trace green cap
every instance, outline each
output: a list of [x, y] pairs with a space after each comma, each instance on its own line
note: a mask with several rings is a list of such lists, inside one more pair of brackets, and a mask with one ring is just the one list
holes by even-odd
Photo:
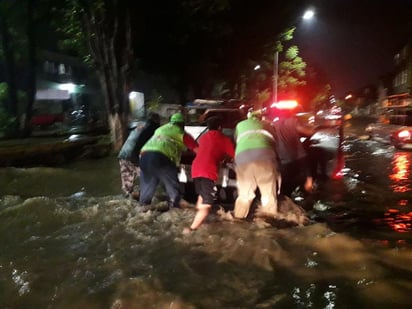
[[262, 115], [261, 111], [259, 110], [255, 111], [249, 111], [247, 115], [247, 118], [260, 118]]
[[170, 122], [177, 123], [184, 123], [185, 121], [184, 122], [184, 117], [182, 113], [176, 113], [172, 115], [170, 119]]

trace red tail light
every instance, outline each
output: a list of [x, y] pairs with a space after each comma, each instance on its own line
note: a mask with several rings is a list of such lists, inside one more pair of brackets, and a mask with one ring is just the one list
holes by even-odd
[[344, 173], [343, 170], [345, 165], [344, 162], [343, 154], [341, 155], [339, 155], [336, 167], [335, 168], [333, 171], [332, 176], [331, 174], [332, 179], [336, 180], [341, 179], [344, 177]]
[[270, 107], [272, 108], [276, 108], [280, 110], [287, 110], [296, 108], [298, 106], [298, 102], [295, 100], [280, 100], [282, 101], [274, 102], [272, 103]]
[[409, 130], [403, 130], [399, 131], [397, 135], [398, 135], [399, 138], [404, 139], [409, 139], [411, 138], [411, 134]]

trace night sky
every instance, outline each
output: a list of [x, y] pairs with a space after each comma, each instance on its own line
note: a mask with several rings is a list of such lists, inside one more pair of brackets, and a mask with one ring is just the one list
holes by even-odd
[[[295, 40], [305, 61], [322, 73], [331, 84], [333, 93], [340, 99], [348, 92], [370, 84], [376, 84], [380, 76], [390, 71], [393, 65], [393, 56], [412, 35], [412, 0], [290, 0], [286, 1], [264, 0], [256, 0], [252, 2], [245, 0], [231, 1], [230, 13], [220, 16], [218, 23], [220, 30], [227, 20], [230, 25], [231, 33], [220, 41], [212, 36], [213, 31], [206, 33], [199, 32], [199, 26], [203, 23], [210, 28], [210, 20], [197, 20], [184, 24], [182, 19], [169, 1], [170, 8], [157, 9], [162, 1], [151, 1], [146, 4], [153, 7], [150, 11], [156, 15], [146, 17], [142, 22], [145, 26], [142, 31], [144, 40], [137, 50], [137, 55], [144, 63], [143, 69], [161, 72], [172, 70], [183, 72], [190, 78], [182, 81], [187, 84], [197, 75], [197, 80], [201, 80], [203, 87], [208, 77], [210, 81], [216, 80], [216, 71], [239, 76], [240, 72], [231, 71], [247, 59], [261, 61], [264, 42], [274, 42], [278, 34], [288, 27], [296, 24]], [[315, 18], [309, 22], [303, 23], [299, 17], [311, 5], [316, 13]], [[188, 39], [187, 43], [179, 46], [179, 41], [172, 38], [175, 32], [184, 33]], [[205, 54], [218, 64], [216, 69], [206, 61]]]
[[304, 58], [322, 69], [330, 81], [335, 95], [342, 96], [349, 91], [355, 90], [368, 84], [375, 84], [380, 76], [390, 70], [393, 66], [393, 56], [402, 46], [408, 37], [412, 39], [412, 0], [377, 0], [373, 1], [355, 0], [323, 0], [314, 3], [316, 14], [315, 18], [309, 22], [299, 23], [296, 31], [295, 36]]

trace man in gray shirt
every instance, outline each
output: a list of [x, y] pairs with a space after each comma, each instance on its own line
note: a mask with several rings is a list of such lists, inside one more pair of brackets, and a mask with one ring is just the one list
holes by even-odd
[[301, 136], [309, 137], [314, 134], [315, 129], [307, 126], [302, 125], [293, 113], [289, 111], [284, 111], [278, 121], [274, 122], [273, 126], [276, 132], [275, 137], [276, 141], [275, 146], [280, 166], [280, 170], [282, 177], [282, 184], [280, 193], [290, 197], [295, 189], [300, 186], [304, 186], [305, 190], [311, 192], [313, 184], [313, 179], [309, 169], [307, 153], [301, 141], [300, 140]]
[[122, 186], [122, 190], [126, 197], [130, 197], [134, 199], [139, 199], [139, 192], [134, 191], [134, 183], [136, 178], [140, 176], [139, 161], [139, 154], [141, 149], [154, 133], [154, 132], [160, 125], [160, 116], [155, 113], [149, 113], [147, 119], [146, 123], [139, 123], [130, 133], [127, 139], [120, 150], [118, 157], [119, 161]]

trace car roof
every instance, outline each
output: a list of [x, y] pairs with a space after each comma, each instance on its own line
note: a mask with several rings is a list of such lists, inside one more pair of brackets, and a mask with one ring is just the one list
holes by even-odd
[[236, 108], [218, 108], [214, 109], [207, 109], [201, 116], [200, 114], [199, 120], [202, 122], [206, 121], [209, 118], [213, 116], [218, 116], [222, 118], [222, 127], [235, 127], [238, 122], [246, 118], [246, 117], [242, 111]]

